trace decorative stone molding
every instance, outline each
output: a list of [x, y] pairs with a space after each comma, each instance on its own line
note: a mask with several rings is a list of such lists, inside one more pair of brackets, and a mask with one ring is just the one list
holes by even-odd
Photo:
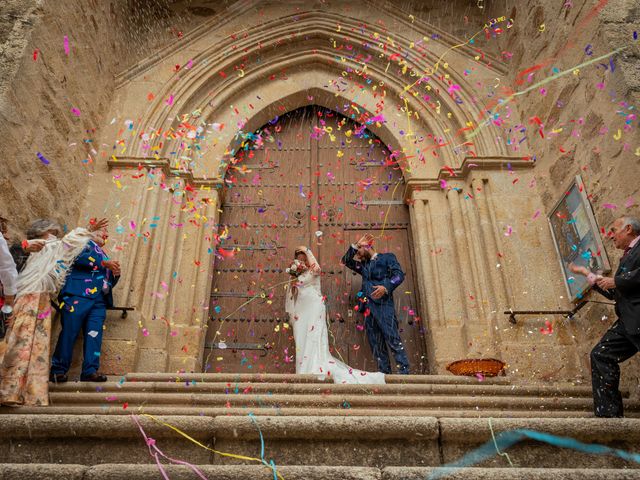
[[516, 169], [527, 169], [535, 167], [535, 162], [526, 157], [510, 157], [487, 156], [483, 157], [465, 157], [461, 165], [455, 168], [441, 168], [436, 178], [425, 179], [415, 178], [411, 178], [406, 182], [405, 195], [405, 200], [414, 197], [420, 197], [420, 191], [427, 190], [442, 190], [441, 180], [449, 180], [454, 179], [458, 180], [467, 179], [472, 172], [477, 171], [508, 171]]

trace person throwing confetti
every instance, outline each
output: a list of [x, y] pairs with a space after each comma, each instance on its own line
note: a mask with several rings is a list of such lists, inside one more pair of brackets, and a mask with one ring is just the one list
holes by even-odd
[[399, 334], [398, 325], [393, 297], [393, 291], [404, 281], [405, 275], [395, 255], [391, 253], [377, 253], [373, 248], [374, 237], [370, 234], [366, 234], [357, 243], [350, 246], [342, 260], [346, 267], [362, 276], [362, 290], [365, 303], [365, 326], [368, 339], [372, 352], [378, 364], [379, 371], [389, 375], [392, 371], [387, 348], [391, 350], [395, 358], [398, 374], [409, 374], [409, 363], [406, 352]]

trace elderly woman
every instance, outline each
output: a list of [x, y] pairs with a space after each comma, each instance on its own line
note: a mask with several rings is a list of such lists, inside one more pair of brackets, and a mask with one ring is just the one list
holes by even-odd
[[29, 232], [44, 242], [39, 252], [31, 253], [24, 269], [18, 277], [17, 292], [11, 323], [11, 330], [6, 338], [6, 350], [0, 366], [0, 404], [13, 406], [26, 405], [48, 405], [48, 385], [50, 365], [51, 317], [51, 298], [56, 296], [64, 284], [68, 271], [75, 260], [94, 237], [94, 231], [104, 228], [108, 222], [104, 219], [93, 223], [87, 228], [76, 228], [60, 239], [56, 236], [62, 232], [62, 228], [54, 222], [39, 220], [33, 223]]
[[41, 250], [47, 240], [61, 237], [62, 233], [62, 229], [59, 224], [47, 219], [39, 219], [32, 222], [26, 232], [27, 241], [20, 243], [15, 243], [11, 245], [10, 250], [16, 265], [18, 272], [21, 272], [25, 266], [30, 254]]

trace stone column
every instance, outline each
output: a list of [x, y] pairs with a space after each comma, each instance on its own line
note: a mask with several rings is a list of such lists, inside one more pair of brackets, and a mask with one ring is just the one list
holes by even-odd
[[182, 282], [173, 293], [168, 314], [171, 326], [167, 344], [167, 350], [169, 357], [167, 369], [169, 372], [186, 371], [200, 371], [208, 321], [209, 298], [211, 289], [211, 280], [214, 264], [213, 241], [214, 226], [217, 222], [219, 201], [217, 189], [213, 189], [207, 196], [198, 200], [200, 213], [194, 215], [194, 221], [199, 225], [194, 225], [189, 232], [184, 232], [178, 242], [180, 257], [177, 261]]

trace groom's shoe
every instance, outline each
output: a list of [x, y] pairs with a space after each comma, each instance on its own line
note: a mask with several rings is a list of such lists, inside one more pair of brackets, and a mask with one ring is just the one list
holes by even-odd
[[107, 380], [107, 376], [103, 374], [100, 374], [96, 372], [93, 373], [88, 375], [81, 375], [80, 379], [81, 381], [94, 382], [106, 382]]
[[50, 382], [57, 383], [64, 383], [68, 381], [68, 377], [67, 374], [57, 374], [51, 373], [49, 379]]

